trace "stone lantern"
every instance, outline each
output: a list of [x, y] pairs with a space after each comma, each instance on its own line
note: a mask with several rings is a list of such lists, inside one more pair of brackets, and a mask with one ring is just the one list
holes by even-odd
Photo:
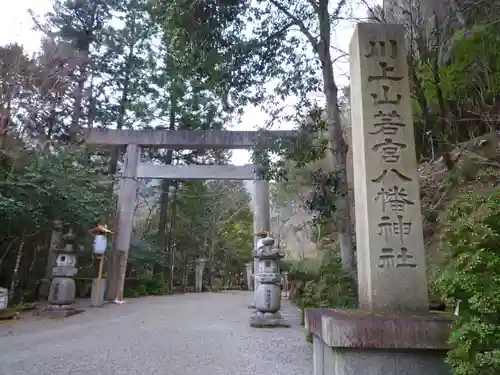
[[71, 305], [75, 302], [76, 289], [75, 282], [73, 278], [77, 273], [76, 262], [75, 236], [71, 230], [61, 238], [64, 246], [54, 250], [56, 257], [56, 265], [53, 269], [53, 275], [48, 298], [50, 305], [44, 311], [44, 315], [48, 315], [58, 317], [65, 317], [77, 314], [83, 311], [74, 309]]
[[255, 297], [255, 307], [257, 311], [251, 319], [250, 325], [253, 327], [287, 327], [291, 326], [287, 322], [283, 320], [279, 311], [281, 307], [281, 275], [278, 260], [284, 256], [278, 250], [273, 248], [274, 242], [273, 238], [266, 234], [266, 237], [258, 241], [258, 246], [256, 250], [256, 255], [258, 267], [256, 274], [258, 280], [256, 284]]

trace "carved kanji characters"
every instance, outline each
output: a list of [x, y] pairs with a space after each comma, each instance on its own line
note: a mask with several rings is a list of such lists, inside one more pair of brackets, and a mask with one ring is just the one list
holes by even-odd
[[379, 261], [378, 268], [415, 268], [418, 266], [414, 261], [414, 257], [409, 251], [406, 247], [401, 247], [398, 254], [393, 248], [386, 247], [388, 248], [382, 248], [379, 257]]
[[414, 256], [410, 254], [409, 250], [405, 247], [401, 247], [400, 250], [400, 254], [398, 254], [396, 258], [397, 258], [396, 267], [399, 268], [401, 267], [414, 268], [418, 266], [414, 263]]
[[374, 127], [376, 130], [372, 132], [369, 132], [369, 134], [374, 135], [381, 133], [385, 135], [396, 135], [399, 129], [405, 127], [406, 125], [398, 119], [401, 119], [401, 115], [395, 110], [389, 112], [385, 112], [380, 109], [374, 116], [379, 122], [374, 123]]
[[380, 201], [382, 205], [382, 210], [384, 213], [390, 210], [394, 212], [404, 212], [409, 205], [413, 205], [415, 203], [408, 199], [408, 193], [406, 189], [407, 188], [395, 186], [393, 188], [389, 188], [381, 187], [374, 199], [376, 201]]
[[387, 41], [369, 41], [368, 45], [369, 49], [368, 53], [364, 55], [366, 58], [379, 57], [388, 57], [395, 60], [398, 56], [398, 45], [396, 40], [389, 40]]
[[382, 172], [379, 176], [373, 179], [371, 179], [371, 182], [378, 183], [382, 181], [386, 176], [389, 172], [393, 173], [401, 179], [402, 181], [407, 182], [411, 182], [412, 180], [411, 178], [398, 171], [398, 170], [394, 168], [388, 169], [390, 170], [384, 169]]
[[368, 82], [383, 80], [396, 81], [394, 82], [400, 81], [404, 78], [403, 76], [393, 75], [389, 75], [389, 73], [394, 73], [395, 69], [395, 67], [394, 66], [390, 66], [385, 62], [379, 62], [378, 64], [382, 70], [382, 74], [381, 75], [371, 76], [368, 77]]
[[394, 268], [395, 266], [395, 260], [396, 256], [394, 252], [394, 249], [390, 248], [383, 248], [381, 249], [381, 253], [379, 256], [379, 262], [378, 267], [381, 268]]
[[400, 156], [400, 151], [408, 146], [403, 143], [395, 141], [390, 138], [385, 138], [383, 142], [374, 145], [372, 148], [375, 151], [381, 150], [383, 160], [387, 163], [398, 163]]
[[383, 235], [387, 241], [389, 236], [399, 236], [401, 243], [405, 242], [403, 238], [411, 233], [411, 229], [412, 223], [403, 221], [403, 215], [397, 215], [397, 221], [391, 221], [391, 216], [382, 216], [381, 221], [378, 225], [379, 229], [378, 235], [381, 236]]
[[390, 87], [385, 85], [382, 85], [383, 94], [383, 98], [379, 99], [379, 95], [376, 93], [372, 93], [370, 94], [373, 99], [376, 106], [386, 104], [399, 105], [403, 97], [399, 94], [397, 94], [395, 99], [390, 99], [389, 97], [389, 93]]

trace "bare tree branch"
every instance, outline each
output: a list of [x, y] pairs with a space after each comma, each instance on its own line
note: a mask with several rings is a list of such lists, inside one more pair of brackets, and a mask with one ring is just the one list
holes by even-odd
[[317, 42], [311, 33], [309, 29], [305, 26], [304, 22], [290, 12], [289, 12], [287, 8], [280, 4], [275, 0], [270, 0], [268, 1], [272, 4], [279, 10], [284, 14], [291, 20], [292, 20], [295, 25], [298, 26], [300, 30], [306, 37], [313, 46], [315, 48], [317, 48]]

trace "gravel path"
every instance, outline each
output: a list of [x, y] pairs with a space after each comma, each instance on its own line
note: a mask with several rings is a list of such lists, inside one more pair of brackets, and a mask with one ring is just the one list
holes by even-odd
[[312, 373], [312, 348], [305, 340], [305, 335], [298, 323], [298, 311], [284, 300], [283, 315], [293, 323], [293, 328], [253, 329], [249, 327], [248, 320], [252, 312], [247, 306], [251, 300], [251, 292], [226, 292], [153, 297], [130, 300], [124, 305], [108, 305], [99, 309], [88, 309], [85, 313], [62, 320], [22, 320], [14, 324], [0, 323], [0, 375], [220, 375], [308, 375]]

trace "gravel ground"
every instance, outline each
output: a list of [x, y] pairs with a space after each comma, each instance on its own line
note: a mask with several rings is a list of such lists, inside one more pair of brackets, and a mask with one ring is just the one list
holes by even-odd
[[248, 320], [253, 310], [247, 308], [251, 300], [251, 292], [224, 292], [141, 298], [129, 301], [123, 305], [109, 305], [96, 309], [87, 309], [85, 313], [62, 320], [36, 319], [23, 319], [14, 324], [0, 323], [0, 375], [189, 375], [308, 375], [312, 373], [312, 346], [306, 343], [304, 331], [298, 324], [298, 311], [285, 300], [282, 315], [293, 323], [292, 328], [254, 329], [249, 327]]

